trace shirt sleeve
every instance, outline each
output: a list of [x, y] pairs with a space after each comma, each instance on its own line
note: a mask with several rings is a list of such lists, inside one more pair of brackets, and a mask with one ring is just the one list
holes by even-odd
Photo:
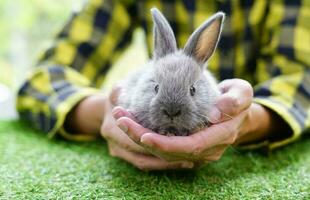
[[133, 30], [132, 21], [132, 11], [130, 11], [130, 6], [118, 1], [108, 0], [104, 1], [98, 0], [90, 0], [83, 8], [80, 12], [74, 14], [55, 39], [51, 47], [46, 50], [42, 55], [35, 69], [29, 75], [26, 80], [19, 89], [17, 100], [17, 107], [21, 118], [30, 121], [31, 124], [47, 133], [48, 137], [53, 137], [57, 132], [67, 138], [74, 139], [73, 135], [77, 135], [76, 140], [81, 139], [80, 135], [74, 134], [70, 135], [64, 131], [63, 126], [66, 116], [74, 106], [84, 98], [93, 94], [100, 92], [98, 88], [104, 79], [106, 73], [116, 58], [130, 42]]
[[262, 45], [260, 49], [260, 57], [257, 62], [260, 78], [266, 80], [254, 87], [254, 102], [258, 103], [270, 109], [280, 116], [290, 127], [290, 135], [262, 142], [261, 144], [257, 144], [249, 145], [248, 147], [263, 146], [270, 150], [287, 144], [296, 140], [310, 128], [310, 37], [309, 14], [310, 8], [310, 4], [304, 1], [302, 5], [299, 1], [289, 2], [272, 1], [270, 5], [268, 14], [263, 28], [262, 41]]

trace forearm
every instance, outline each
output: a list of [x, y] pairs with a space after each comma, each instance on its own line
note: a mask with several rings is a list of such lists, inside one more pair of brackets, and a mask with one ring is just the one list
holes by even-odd
[[67, 115], [65, 123], [65, 128], [68, 132], [72, 133], [92, 135], [99, 135], [104, 113], [106, 101], [106, 97], [101, 94], [97, 94], [88, 97], [84, 99]]
[[242, 134], [236, 139], [236, 144], [244, 144], [263, 141], [264, 140], [270, 140], [279, 139], [282, 137], [288, 137], [291, 131], [289, 127], [283, 120], [281, 117], [269, 109], [261, 105], [256, 103], [252, 103], [249, 113], [248, 117], [247, 122], [244, 126], [243, 130], [241, 132]]

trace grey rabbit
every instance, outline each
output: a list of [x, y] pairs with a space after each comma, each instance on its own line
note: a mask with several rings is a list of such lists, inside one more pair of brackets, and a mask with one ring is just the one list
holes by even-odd
[[214, 105], [216, 98], [220, 93], [215, 80], [209, 71], [206, 70], [206, 63], [215, 50], [220, 37], [223, 22], [225, 15], [221, 12], [216, 13], [206, 21], [192, 33], [184, 48], [178, 51], [174, 34], [168, 22], [158, 9], [152, 7], [151, 11], [154, 24], [154, 47], [153, 58], [144, 66], [140, 70], [136, 71], [126, 79], [121, 82], [121, 89], [117, 104], [130, 111], [135, 117], [137, 122], [146, 127], [160, 134], [166, 135], [187, 136], [209, 125], [209, 114], [211, 109]]

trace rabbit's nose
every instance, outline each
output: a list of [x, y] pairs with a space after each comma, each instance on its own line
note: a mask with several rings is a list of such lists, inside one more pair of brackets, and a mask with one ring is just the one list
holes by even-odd
[[181, 115], [181, 109], [173, 109], [169, 110], [167, 109], [163, 109], [163, 114], [167, 116], [171, 119], [173, 119], [173, 118], [178, 116]]

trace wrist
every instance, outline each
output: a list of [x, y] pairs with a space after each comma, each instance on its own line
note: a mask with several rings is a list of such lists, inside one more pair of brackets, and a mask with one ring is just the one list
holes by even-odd
[[91, 96], [87, 97], [79, 102], [66, 117], [65, 125], [64, 126], [67, 131], [73, 134], [79, 134], [96, 135], [100, 132], [100, 128], [102, 123], [105, 107], [106, 99], [106, 97], [101, 94], [96, 94]]
[[268, 139], [269, 135], [272, 131], [272, 115], [270, 111], [261, 105], [256, 103], [252, 103], [249, 109], [247, 117], [243, 127], [241, 128], [240, 135], [236, 142], [237, 144], [241, 144], [262, 141]]

